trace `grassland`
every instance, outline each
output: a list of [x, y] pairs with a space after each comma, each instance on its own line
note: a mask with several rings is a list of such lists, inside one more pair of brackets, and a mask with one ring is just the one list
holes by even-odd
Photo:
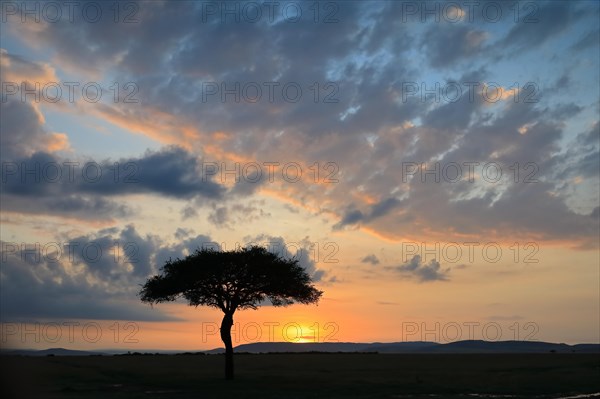
[[592, 354], [550, 354], [498, 354], [490, 355], [420, 354], [416, 355], [398, 354], [307, 354], [235, 355], [236, 377], [235, 381], [223, 381], [224, 358], [220, 355], [40, 357], [17, 357], [7, 356], [2, 358], [2, 398], [266, 398], [395, 398], [438, 397], [463, 398], [478, 394], [511, 395], [522, 397], [553, 398], [577, 394], [600, 392], [600, 356]]

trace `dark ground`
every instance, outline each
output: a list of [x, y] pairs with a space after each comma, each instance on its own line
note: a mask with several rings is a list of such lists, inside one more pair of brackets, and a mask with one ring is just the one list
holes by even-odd
[[487, 397], [522, 397], [553, 398], [600, 392], [600, 355], [596, 354], [416, 354], [289, 354], [235, 355], [236, 381], [223, 380], [224, 359], [223, 355], [200, 355], [45, 357], [4, 356], [0, 360], [1, 364], [2, 398], [276, 398], [415, 398], [419, 397], [440, 398], [472, 398], [484, 394], [495, 394]]

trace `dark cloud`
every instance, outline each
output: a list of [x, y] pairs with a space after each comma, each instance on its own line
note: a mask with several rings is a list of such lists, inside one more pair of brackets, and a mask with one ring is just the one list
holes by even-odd
[[369, 212], [365, 214], [359, 210], [348, 210], [343, 217], [342, 220], [333, 226], [333, 230], [339, 230], [346, 226], [357, 224], [363, 222], [368, 222], [386, 215], [391, 212], [394, 208], [398, 207], [401, 203], [398, 199], [391, 197], [371, 205]]
[[[102, 193], [106, 195], [136, 193], [153, 193], [178, 198], [189, 198], [197, 196], [215, 199], [220, 198], [225, 190], [221, 185], [215, 182], [203, 172], [200, 160], [189, 152], [179, 147], [168, 147], [156, 152], [146, 152], [143, 157], [119, 160], [118, 164], [123, 166], [123, 184], [115, 184], [114, 177], [109, 175], [96, 183], [85, 186], [89, 192]], [[102, 165], [104, 170], [110, 170], [110, 163], [106, 162]]]
[[[311, 277], [313, 281], [320, 282], [327, 273], [323, 270], [316, 267], [316, 263], [322, 260], [317, 257], [316, 259], [314, 255], [319, 253], [320, 248], [314, 248], [314, 246], [324, 245], [323, 243], [311, 242], [307, 236], [298, 242], [287, 241], [283, 238], [263, 234], [252, 237], [245, 237], [244, 240], [249, 244], [264, 246], [271, 252], [276, 254], [286, 259], [297, 259], [299, 263]], [[330, 283], [335, 281], [334, 276], [329, 278]]]
[[419, 282], [442, 281], [448, 280], [447, 275], [450, 269], [440, 270], [440, 263], [433, 259], [427, 264], [423, 263], [419, 255], [415, 255], [411, 260], [402, 265], [396, 267], [393, 269], [404, 275], [416, 278]]
[[[226, 188], [213, 180], [213, 176], [208, 176], [203, 172], [201, 161], [189, 152], [177, 147], [167, 147], [155, 152], [149, 152], [138, 158], [121, 159], [115, 162], [108, 160], [95, 161], [91, 160], [81, 160], [73, 161], [42, 152], [35, 153], [29, 157], [3, 162], [2, 181], [3, 209], [20, 212], [41, 214], [78, 215], [83, 218], [116, 218], [131, 214], [128, 204], [118, 203], [114, 196], [145, 193], [180, 199], [218, 199], [223, 197]], [[186, 212], [188, 218], [194, 214]]]
[[352, 225], [360, 222], [365, 219], [365, 215], [361, 211], [357, 210], [353, 210], [346, 212], [343, 216], [341, 221], [333, 226], [333, 230], [338, 230], [342, 228], [347, 225]]
[[478, 54], [484, 46], [487, 39], [488, 35], [485, 31], [474, 29], [470, 26], [449, 24], [440, 26], [435, 24], [425, 35], [423, 39], [423, 45], [426, 47], [429, 61], [432, 66], [438, 68], [443, 68], [448, 67], [461, 60]]
[[112, 228], [81, 236], [57, 238], [55, 242], [37, 243], [17, 243], [2, 241], [2, 274], [1, 307], [3, 320], [41, 319], [48, 318], [153, 321], [178, 320], [140, 303], [137, 294], [145, 279], [156, 272], [170, 259], [182, 258], [195, 250], [215, 243], [206, 235], [193, 236], [191, 232], [177, 231], [178, 242], [171, 244], [157, 236], [140, 234], [132, 224], [122, 229]]
[[600, 44], [600, 29], [595, 29], [597, 30], [590, 31], [584, 36], [574, 44], [570, 47], [575, 51], [582, 51], [590, 47], [597, 48]]
[[569, 144], [565, 152], [554, 157], [553, 168], [553, 176], [558, 180], [563, 181], [577, 177], [596, 178], [600, 175], [600, 125], [596, 121], [593, 126], [586, 132], [578, 134]]
[[[423, 121], [425, 126], [436, 129], [436, 135], [446, 132], [446, 136], [451, 131], [459, 132], [468, 127], [476, 111], [485, 104], [485, 98], [482, 94], [482, 86], [486, 79], [487, 73], [485, 69], [479, 69], [462, 74], [458, 79], [445, 82], [439, 82], [440, 88], [437, 92], [444, 95], [438, 95], [438, 99], [434, 100], [439, 104], [425, 115], [424, 114]], [[449, 147], [450, 141], [444, 142], [446, 148]], [[441, 148], [435, 148], [439, 151]]]
[[272, 215], [265, 210], [265, 201], [249, 201], [246, 203], [236, 202], [230, 205], [219, 206], [213, 203], [213, 209], [208, 217], [208, 221], [219, 227], [232, 228], [237, 224], [246, 223], [250, 223], [268, 218]]
[[300, 212], [298, 208], [293, 206], [289, 204], [284, 204], [284, 208], [288, 210], [290, 212], [294, 214], [298, 214]]
[[376, 203], [372, 206], [371, 211], [369, 215], [369, 219], [373, 219], [378, 218], [384, 216], [402, 203], [398, 199], [391, 197], [393, 198], [388, 198]]
[[15, 99], [12, 96], [2, 100], [0, 103], [0, 112], [3, 116], [0, 120], [0, 155], [4, 161], [13, 160], [17, 158], [29, 156], [36, 151], [42, 151], [56, 143], [67, 145], [66, 137], [48, 132], [44, 125], [44, 120], [39, 110], [29, 103]]
[[524, 50], [536, 47], [542, 45], [552, 37], [561, 34], [571, 24], [581, 17], [580, 13], [576, 9], [576, 5], [570, 2], [554, 1], [549, 1], [535, 6], [535, 12], [529, 15], [530, 23], [519, 23], [514, 25], [505, 38], [501, 41], [500, 45], [517, 50]]
[[362, 264], [363, 263], [369, 263], [373, 265], [376, 265], [380, 263], [379, 259], [374, 254], [370, 254], [361, 259]]
[[125, 204], [121, 204], [117, 202], [100, 197], [96, 197], [87, 195], [67, 194], [60, 196], [36, 197], [31, 194], [23, 195], [15, 195], [6, 193], [0, 196], [2, 200], [2, 207], [3, 211], [7, 211], [36, 215], [53, 215], [68, 218], [75, 217], [81, 220], [97, 220], [99, 219], [114, 220], [130, 216], [134, 213], [131, 208]]
[[396, 302], [378, 301], [375, 303], [379, 305], [390, 306], [395, 306], [400, 305], [400, 304]]
[[169, 245], [165, 245], [156, 250], [153, 259], [158, 268], [162, 267], [168, 260], [182, 258], [192, 253], [197, 249], [211, 248], [215, 249], [219, 249], [220, 245], [213, 240], [209, 236], [203, 235], [198, 235], [194, 236], [191, 236], [184, 239], [180, 239], [178, 243]]
[[600, 145], [600, 121], [595, 121], [589, 131], [583, 135], [582, 134], [581, 141], [586, 145]]
[[[552, 111], [552, 115], [553, 119], [560, 120], [567, 120], [575, 116], [581, 112], [584, 108], [574, 103], [568, 103], [566, 104], [560, 104]], [[561, 84], [559, 81], [557, 84]]]
[[185, 221], [186, 220], [192, 218], [194, 218], [198, 216], [198, 212], [197, 211], [194, 207], [190, 206], [185, 206], [185, 207], [181, 209], [180, 214], [181, 212], [181, 219]]
[[209, 221], [217, 226], [222, 227], [227, 225], [228, 219], [228, 211], [226, 207], [217, 207], [208, 217]]

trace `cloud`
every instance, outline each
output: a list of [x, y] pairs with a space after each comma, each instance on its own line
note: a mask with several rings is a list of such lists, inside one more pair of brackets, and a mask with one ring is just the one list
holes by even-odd
[[392, 268], [403, 275], [415, 278], [420, 282], [441, 281], [447, 281], [448, 279], [449, 268], [444, 270], [440, 270], [440, 263], [433, 259], [427, 264], [422, 262], [420, 255], [415, 255], [411, 260], [402, 265]]
[[23, 81], [32, 84], [38, 83], [41, 87], [48, 83], [55, 83], [59, 82], [54, 68], [47, 63], [33, 62], [26, 59], [18, 55], [8, 53], [7, 49], [0, 49], [0, 61], [2, 81], [6, 84], [11, 83], [15, 83], [19, 86]]
[[[210, 177], [203, 173], [201, 161], [190, 153], [179, 147], [170, 146], [154, 152], [148, 151], [140, 158], [121, 159], [118, 163], [127, 169], [128, 177], [124, 177], [123, 184], [115, 184], [114, 180], [108, 177], [100, 180], [96, 183], [85, 186], [88, 192], [102, 193], [106, 194], [153, 193], [178, 198], [189, 198], [197, 196], [215, 199], [220, 198], [225, 190], [221, 185], [213, 181]], [[103, 166], [108, 169], [110, 164], [106, 162]]]
[[191, 206], [185, 206], [185, 207], [181, 209], [180, 214], [181, 214], [181, 218], [183, 221], [187, 220], [191, 218], [194, 218], [198, 216], [198, 211]]
[[429, 61], [433, 67], [440, 68], [448, 67], [462, 60], [479, 54], [489, 36], [487, 32], [480, 30], [472, 29], [468, 26], [462, 25], [443, 25], [435, 24], [425, 35], [423, 40], [428, 56]]
[[[70, 149], [70, 144], [66, 133], [48, 131], [45, 119], [40, 109], [43, 89], [47, 84], [57, 85], [60, 81], [57, 77], [54, 69], [48, 63], [33, 62], [14, 54], [9, 54], [7, 50], [0, 48], [0, 58], [2, 89], [2, 100], [0, 104], [0, 112], [2, 116], [0, 123], [0, 140], [1, 144], [0, 155], [4, 160], [11, 160], [17, 157], [28, 156], [38, 151], [56, 152]], [[28, 91], [25, 96], [22, 91], [24, 87]]]
[[367, 214], [363, 214], [360, 210], [348, 210], [343, 217], [342, 220], [333, 226], [333, 230], [341, 230], [344, 226], [357, 224], [361, 222], [368, 222], [381, 217], [389, 213], [395, 208], [401, 204], [401, 201], [392, 197], [391, 198], [387, 198], [371, 205]]
[[373, 254], [370, 254], [361, 259], [362, 264], [363, 263], [369, 263], [373, 265], [376, 265], [380, 263], [379, 259]]
[[[244, 238], [246, 245], [252, 244], [266, 247], [271, 252], [285, 259], [297, 259], [299, 263], [311, 277], [313, 281], [318, 282], [322, 281], [327, 274], [325, 270], [317, 268], [316, 263], [321, 260], [313, 255], [319, 253], [318, 248], [315, 252], [315, 246], [319, 246], [319, 242], [311, 242], [307, 236], [298, 242], [287, 241], [282, 237], [271, 236], [265, 234], [261, 234], [256, 236], [248, 236]], [[335, 282], [335, 276], [331, 276], [328, 281]]]
[[36, 105], [31, 103], [10, 98], [0, 102], [0, 111], [3, 116], [0, 122], [0, 140], [2, 144], [0, 154], [5, 161], [13, 160], [19, 157], [29, 156], [38, 151], [55, 152], [63, 150], [68, 150], [70, 146], [68, 138], [65, 133], [48, 132], [45, 126], [45, 119]]
[[574, 44], [572, 45], [571, 49], [575, 51], [582, 51], [590, 47], [597, 48], [600, 43], [600, 29], [590, 31]]
[[271, 214], [264, 210], [265, 206], [265, 201], [248, 201], [247, 204], [240, 202], [234, 203], [230, 205], [220, 206], [213, 204], [213, 210], [209, 215], [207, 219], [217, 227], [223, 227], [232, 229], [236, 224], [249, 223], [269, 218]]
[[[568, 115], [577, 115], [579, 107], [558, 105], [548, 107], [535, 103], [512, 103], [508, 101], [492, 119], [483, 119], [477, 114], [468, 126], [449, 130], [455, 138], [443, 141], [445, 130], [420, 127], [411, 128], [414, 140], [403, 146], [404, 151], [395, 150], [382, 162], [380, 152], [393, 145], [388, 136], [382, 135], [375, 141], [373, 155], [367, 153], [362, 165], [345, 173], [352, 176], [352, 181], [360, 182], [361, 193], [368, 193], [371, 197], [392, 191], [403, 206], [394, 208], [383, 218], [368, 220], [367, 201], [361, 202], [346, 194], [338, 197], [341, 202], [337, 208], [342, 220], [333, 226], [337, 228], [354, 223], [361, 223], [391, 239], [400, 239], [408, 235], [432, 238], [431, 234], [439, 234], [438, 239], [458, 232], [475, 237], [483, 236], [504, 239], [516, 233], [534, 240], [567, 240], [590, 243], [596, 241], [592, 222], [567, 204], [568, 192], [564, 187], [572, 187], [576, 184], [568, 176], [593, 176], [597, 171], [597, 125], [561, 151], [560, 143], [567, 133], [563, 120]], [[417, 172], [413, 179], [404, 179], [402, 162], [409, 161], [416, 164], [427, 163], [427, 169], [433, 170], [438, 165], [438, 177], [429, 176], [425, 182]], [[482, 165], [494, 162], [503, 169], [502, 183], [492, 184], [483, 178]], [[444, 167], [452, 162], [462, 165], [462, 177], [456, 182], [448, 181], [442, 172]], [[475, 180], [469, 181], [465, 162], [476, 162], [480, 164], [474, 172]], [[519, 175], [517, 180], [509, 167], [519, 164]], [[391, 159], [399, 154], [405, 154], [396, 163]], [[375, 172], [371, 165], [385, 165]], [[588, 196], [589, 204], [598, 201]], [[428, 226], [427, 233], [418, 226]], [[559, 173], [572, 167], [568, 174]], [[543, 215], [553, 214], [551, 219]], [[592, 212], [591, 208], [582, 213]]]
[[348, 210], [343, 216], [341, 221], [333, 226], [333, 230], [339, 230], [347, 225], [352, 225], [357, 223], [365, 219], [365, 215], [361, 211], [357, 210]]
[[[135, 194], [150, 194], [179, 199], [195, 199], [201, 204], [203, 200], [210, 200], [222, 198], [227, 189], [202, 172], [202, 162], [190, 153], [178, 147], [167, 147], [157, 151], [148, 151], [141, 157], [120, 159], [116, 162], [109, 160], [98, 161], [86, 159], [71, 160], [40, 152], [3, 164], [2, 188], [3, 210], [26, 213], [68, 215], [77, 215], [83, 218], [104, 218], [123, 217], [132, 213], [129, 205], [119, 201], [114, 197]], [[183, 214], [192, 217], [193, 213], [188, 212]]]
[[197, 249], [214, 243], [210, 237], [180, 230], [176, 232], [177, 242], [171, 243], [155, 235], [139, 233], [132, 224], [122, 229], [110, 228], [81, 236], [57, 237], [53, 242], [39, 243], [18, 243], [1, 241], [2, 273], [1, 307], [3, 320], [19, 320], [53, 318], [152, 321], [168, 321], [177, 319], [140, 303], [137, 294], [146, 277], [156, 273], [170, 259], [182, 258]]
[[521, 50], [529, 49], [543, 44], [555, 35], [559, 35], [578, 19], [581, 18], [581, 12], [577, 10], [574, 4], [566, 2], [556, 2], [550, 1], [536, 5], [535, 10], [530, 10], [527, 18], [532, 22], [515, 24], [500, 44], [506, 47]]
[[[450, 101], [442, 101], [436, 100], [437, 103], [441, 103], [426, 114], [423, 118], [424, 125], [430, 128], [436, 129], [434, 134], [445, 136], [449, 135], [443, 133], [449, 131], [456, 134], [467, 128], [478, 110], [485, 104], [485, 98], [482, 93], [485, 80], [486, 72], [484, 69], [468, 72], [453, 81], [443, 82], [439, 83], [440, 87], [444, 87], [445, 96], [449, 98], [460, 95], [456, 100]], [[477, 82], [479, 85], [471, 90], [465, 87], [465, 82]], [[447, 88], [452, 88], [457, 87], [455, 94]], [[442, 143], [448, 148], [451, 143], [447, 141]]]
[[[421, 23], [419, 14], [403, 19], [401, 3], [390, 2], [369, 6], [359, 2], [340, 2], [335, 24], [315, 23], [308, 17], [294, 24], [282, 20], [221, 24], [218, 16], [202, 24], [202, 6], [188, 7], [188, 3], [140, 2], [135, 24], [115, 24], [107, 19], [99, 23], [22, 23], [18, 15], [9, 17], [9, 31], [33, 49], [45, 47], [53, 65], [3, 53], [3, 65], [9, 63], [12, 74], [20, 64], [29, 76], [75, 75], [136, 83], [143, 103], [80, 104], [67, 111], [96, 116], [128, 131], [176, 146], [118, 161], [138, 163], [139, 183], [119, 186], [109, 181], [110, 175], [93, 185], [78, 184], [33, 187], [5, 184], [8, 209], [25, 212], [53, 212], [47, 201], [61, 189], [83, 214], [127, 215], [130, 210], [121, 197], [130, 194], [153, 195], [187, 200], [180, 214], [184, 221], [198, 216], [195, 206], [211, 206], [210, 222], [219, 227], [233, 226], [245, 209], [232, 207], [233, 199], [268, 196], [265, 178], [255, 183], [244, 181], [232, 186], [203, 178], [198, 169], [204, 160], [270, 161], [333, 162], [339, 167], [339, 182], [331, 185], [298, 183], [276, 185], [277, 198], [330, 214], [334, 231], [353, 225], [392, 239], [407, 235], [426, 236], [429, 232], [510, 237], [516, 233], [529, 237], [590, 242], [596, 238], [589, 218], [580, 217], [594, 211], [573, 203], [594, 203], [598, 197], [590, 189], [598, 156], [592, 147], [574, 157], [564, 144], [572, 141], [577, 118], [589, 118], [591, 106], [587, 90], [562, 102], [563, 90], [574, 90], [585, 84], [584, 62], [554, 59], [556, 52], [571, 46], [582, 52], [592, 48], [598, 6], [592, 3], [536, 2], [538, 23], [514, 22], [514, 7], [498, 3], [503, 15], [497, 24], [485, 19], [480, 5], [473, 15], [464, 14], [460, 23]], [[540, 185], [469, 183], [424, 184], [402, 179], [402, 161], [430, 164], [437, 162], [499, 162], [508, 177], [510, 165], [537, 164]], [[528, 93], [520, 80], [521, 101], [514, 102], [515, 89], [496, 103], [485, 102], [478, 90], [473, 101], [466, 92], [455, 102], [419, 101], [419, 96], [403, 99], [403, 83], [479, 82], [481, 86], [498, 81], [506, 91], [515, 83], [512, 74], [514, 64], [545, 66], [522, 78], [539, 84], [535, 103], [524, 102]], [[3, 152], [10, 160], [25, 160], [36, 152], [50, 153], [69, 144], [44, 127], [32, 104], [2, 104], [13, 111], [2, 114], [20, 115], [2, 128]], [[263, 89], [261, 101], [231, 100], [240, 94], [206, 96], [207, 82], [230, 88], [256, 82]], [[280, 88], [291, 82], [301, 85], [304, 94], [298, 102], [284, 101]], [[275, 101], [270, 101], [264, 82], [278, 82]], [[251, 210], [252, 218], [269, 217]], [[524, 201], [528, 194], [538, 202]], [[330, 94], [336, 101], [323, 101]], [[519, 17], [528, 17], [528, 7]]]
[[96, 220], [103, 220], [112, 222], [132, 215], [133, 211], [128, 205], [109, 200], [99, 197], [73, 194], [60, 196], [50, 196], [42, 198], [38, 197], [4, 194], [0, 198], [2, 198], [2, 203], [3, 211], [8, 212], [13, 212], [32, 215], [50, 215], [62, 217], [68, 219], [72, 218], [89, 221]]

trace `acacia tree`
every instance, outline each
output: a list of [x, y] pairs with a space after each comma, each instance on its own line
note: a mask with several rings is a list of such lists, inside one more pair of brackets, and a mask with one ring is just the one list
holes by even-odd
[[267, 300], [274, 306], [286, 306], [296, 302], [306, 304], [317, 303], [323, 293], [313, 286], [309, 275], [299, 264], [297, 259], [285, 259], [257, 245], [232, 251], [217, 251], [213, 249], [198, 250], [183, 259], [170, 260], [161, 268], [162, 273], [149, 278], [143, 286], [139, 294], [143, 302], [153, 304], [175, 300], [181, 297], [185, 298], [191, 306], [209, 306], [221, 309], [224, 314], [220, 330], [221, 338], [225, 346], [225, 379], [233, 379], [233, 349], [231, 335], [234, 312], [239, 309], [255, 309]]

